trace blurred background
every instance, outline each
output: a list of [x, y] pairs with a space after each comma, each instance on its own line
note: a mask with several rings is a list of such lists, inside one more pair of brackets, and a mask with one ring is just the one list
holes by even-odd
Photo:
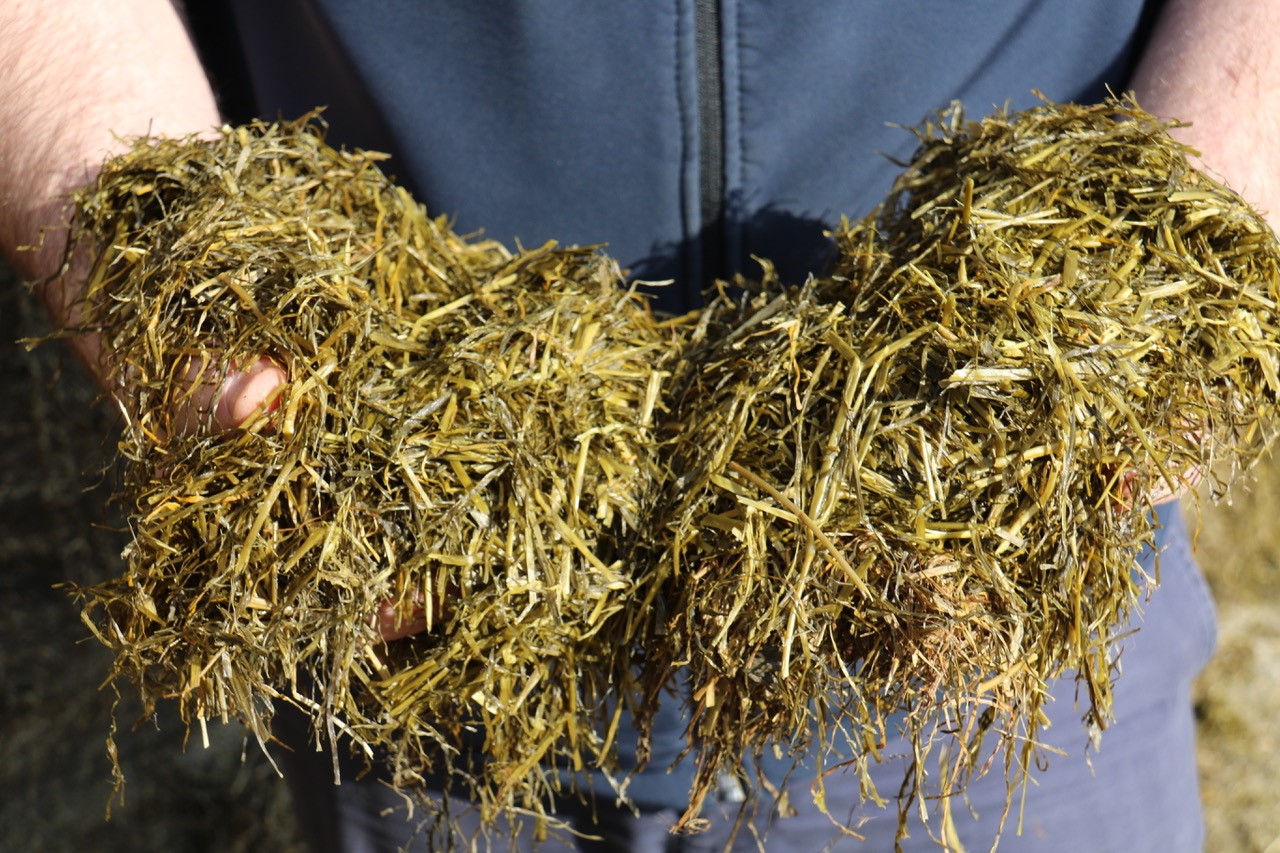
[[[109, 499], [113, 474], [100, 469], [114, 447], [113, 418], [107, 407], [91, 405], [97, 392], [58, 345], [29, 348], [21, 340], [47, 333], [37, 305], [7, 269], [0, 267], [0, 626], [0, 851], [302, 851], [284, 784], [239, 727], [209, 725], [210, 747], [204, 749], [197, 731], [191, 740], [169, 706], [134, 730], [140, 711], [132, 696], [103, 686], [111, 654], [89, 636], [67, 584], [88, 585], [117, 574], [126, 537]], [[1198, 530], [1198, 551], [1218, 603], [1221, 626], [1218, 653], [1197, 685], [1201, 773], [1211, 851], [1280, 853], [1280, 597], [1280, 459], [1262, 466], [1251, 492], [1236, 495], [1232, 505], [1205, 506], [1188, 499], [1187, 517]], [[106, 740], [114, 716], [120, 759], [128, 783], [115, 797]]]

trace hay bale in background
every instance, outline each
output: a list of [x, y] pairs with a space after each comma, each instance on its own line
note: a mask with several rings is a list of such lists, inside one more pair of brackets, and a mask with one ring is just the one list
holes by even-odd
[[957, 791], [1001, 754], [1012, 787], [1033, 766], [1035, 739], [1050, 681], [1075, 673], [1088, 691], [1087, 724], [1101, 729], [1109, 718], [1115, 635], [1150, 581], [1137, 573], [1136, 557], [1153, 539], [1150, 496], [1164, 484], [1176, 490], [1203, 469], [1223, 491], [1269, 447], [1276, 433], [1280, 248], [1268, 225], [1234, 193], [1193, 169], [1167, 128], [1128, 100], [1087, 107], [1047, 104], [1023, 113], [966, 121], [957, 107], [918, 131], [921, 145], [880, 210], [839, 230], [835, 273], [789, 291], [769, 274], [741, 300], [726, 290], [708, 309], [665, 436], [675, 473], [663, 512], [669, 520], [667, 609], [659, 619], [671, 653], [654, 661], [652, 684], [687, 662], [692, 686], [690, 740], [700, 771], [690, 815], [721, 774], [772, 743], [791, 747], [818, 723], [865, 769], [894, 714], [917, 748], [912, 792], [936, 741], [959, 743], [943, 763], [941, 790]]

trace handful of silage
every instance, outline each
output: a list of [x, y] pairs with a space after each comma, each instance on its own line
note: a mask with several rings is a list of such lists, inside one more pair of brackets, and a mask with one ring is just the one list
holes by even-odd
[[770, 275], [738, 299], [723, 291], [703, 315], [665, 434], [672, 472], [666, 504], [670, 582], [650, 676], [655, 688], [675, 666], [688, 665], [692, 687], [690, 741], [699, 769], [690, 816], [721, 773], [772, 742], [788, 745], [816, 730], [861, 769], [896, 724], [915, 746], [910, 792], [925, 779], [924, 758], [939, 735], [955, 740], [929, 790], [951, 793], [989, 765], [982, 735], [998, 731], [1011, 782], [1028, 770], [1051, 680], [1075, 672], [1087, 688], [1089, 723], [1104, 726], [1111, 710], [1112, 644], [1144, 588], [1136, 557], [1154, 541], [1151, 495], [1165, 486], [1176, 491], [1201, 470], [1225, 488], [1269, 446], [1276, 432], [1280, 249], [1269, 227], [1237, 195], [1191, 167], [1187, 152], [1131, 101], [1087, 107], [1051, 105], [970, 123], [955, 108], [919, 131], [920, 146], [882, 207], [835, 233], [840, 256], [833, 274], [787, 290]]
[[[122, 577], [86, 591], [86, 620], [116, 654], [113, 676], [137, 681], [145, 706], [174, 697], [187, 723], [237, 716], [264, 742], [274, 701], [293, 702], [310, 716], [319, 738], [386, 755], [405, 776], [442, 771], [468, 776], [487, 810], [541, 810], [560, 783], [551, 767], [613, 766], [608, 733], [630, 675], [619, 615], [646, 574], [628, 560], [657, 482], [651, 420], [675, 346], [610, 260], [594, 252], [546, 247], [513, 255], [495, 243], [463, 239], [422, 209], [378, 169], [379, 155], [339, 152], [325, 145], [314, 122], [227, 129], [216, 140], [145, 140], [107, 166], [79, 200], [81, 238], [96, 245], [83, 308], [83, 330], [102, 336], [126, 427], [120, 450], [129, 462], [119, 494], [130, 510], [133, 538]], [[229, 435], [190, 429], [194, 384], [264, 355], [289, 373], [274, 412]], [[373, 616], [389, 600], [404, 618], [425, 612], [432, 629], [408, 642], [381, 643]], [[482, 765], [474, 766], [460, 746], [483, 731]]]

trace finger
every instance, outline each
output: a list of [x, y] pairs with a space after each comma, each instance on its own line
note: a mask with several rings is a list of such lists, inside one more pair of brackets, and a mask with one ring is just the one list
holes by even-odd
[[384, 641], [392, 641], [423, 632], [428, 628], [425, 612], [421, 606], [414, 605], [408, 614], [399, 614], [393, 602], [387, 601], [380, 605], [377, 613], [376, 624], [379, 634]]
[[173, 422], [178, 433], [190, 434], [200, 430], [225, 431], [240, 428], [257, 415], [275, 411], [279, 404], [279, 390], [287, 381], [287, 372], [270, 359], [260, 357], [243, 368], [218, 368], [210, 354], [188, 360], [183, 368], [181, 396], [174, 403]]
[[288, 380], [285, 371], [269, 359], [260, 358], [245, 371], [228, 373], [222, 384], [214, 419], [216, 426], [222, 429], [235, 429], [244, 424], [257, 413], [269, 413], [279, 406], [279, 395], [275, 392]]
[[1178, 501], [1198, 488], [1203, 478], [1203, 469], [1197, 466], [1185, 471], [1174, 475], [1177, 481], [1173, 482], [1162, 476], [1155, 477], [1144, 486], [1140, 486], [1137, 473], [1132, 471], [1125, 474], [1120, 478], [1119, 489], [1120, 506], [1131, 507], [1141, 488], [1146, 488], [1146, 504], [1153, 507]]
[[1198, 489], [1203, 479], [1203, 469], [1197, 466], [1184, 473], [1178, 475], [1178, 483], [1170, 484], [1167, 480], [1161, 479], [1158, 486], [1153, 490], [1151, 501], [1153, 506], [1179, 501]]

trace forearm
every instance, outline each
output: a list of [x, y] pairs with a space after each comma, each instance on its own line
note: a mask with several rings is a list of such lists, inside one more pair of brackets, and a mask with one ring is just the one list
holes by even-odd
[[1240, 194], [1267, 217], [1274, 229], [1280, 226], [1280, 0], [1171, 0], [1166, 6], [1131, 84], [1140, 105], [1157, 116], [1191, 123], [1174, 131], [1177, 137], [1200, 152], [1201, 165]]
[[[119, 138], [149, 134], [184, 135], [212, 130], [220, 123], [212, 92], [176, 11], [168, 0], [4, 0], [0, 5], [0, 247], [19, 273], [30, 280], [42, 280], [55, 273], [63, 256], [70, 213], [68, 195], [91, 179], [106, 156], [120, 147]], [[70, 296], [57, 284], [46, 295], [55, 316], [60, 316]]]
[[1269, 217], [1273, 227], [1280, 227], [1280, 0], [1172, 0], [1165, 9], [1132, 84], [1140, 105], [1154, 114], [1193, 123], [1177, 132], [1181, 139], [1201, 152], [1203, 164]]

